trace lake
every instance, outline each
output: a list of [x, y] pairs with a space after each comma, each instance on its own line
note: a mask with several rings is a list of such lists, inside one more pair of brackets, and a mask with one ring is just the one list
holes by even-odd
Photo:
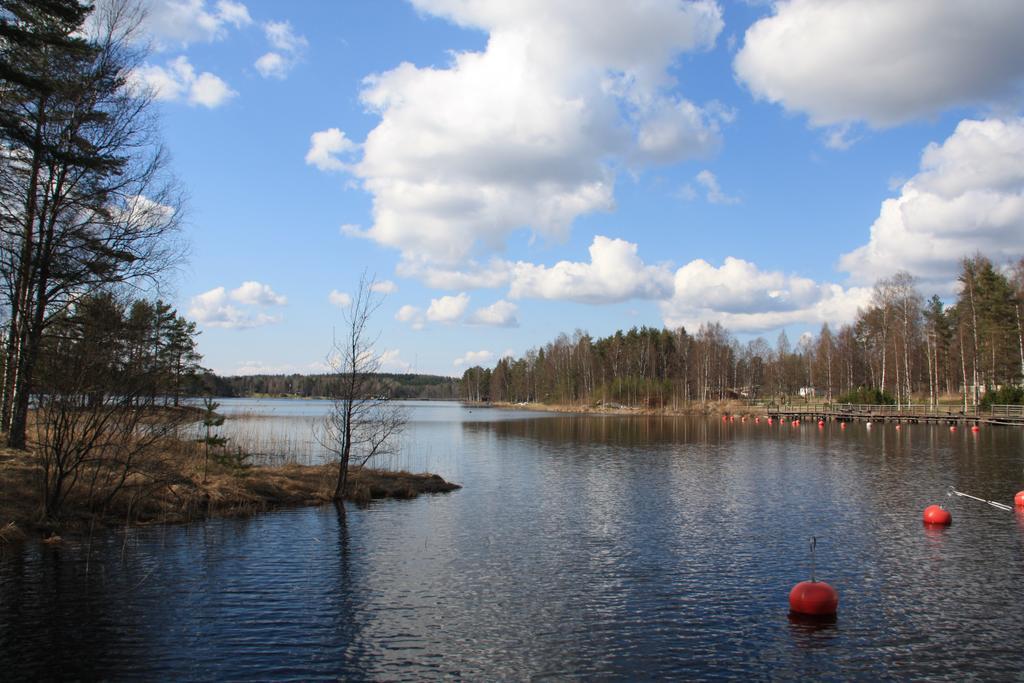
[[[1024, 669], [1024, 516], [946, 494], [948, 487], [1008, 503], [1024, 485], [1024, 430], [985, 427], [980, 433], [923, 425], [782, 425], [713, 419], [561, 415], [414, 402], [397, 467], [435, 472], [465, 487], [455, 493], [349, 507], [343, 516], [332, 506], [282, 510], [247, 518], [99, 533], [93, 540], [8, 548], [0, 559], [0, 666], [6, 678], [204, 679], [641, 678], [1017, 678]], [[281, 439], [313, 461], [321, 455], [310, 431], [329, 404], [313, 401], [224, 400], [225, 432], [236, 438]], [[793, 584], [810, 576], [809, 537], [817, 536], [817, 575], [840, 592], [839, 615], [833, 624], [789, 619], [787, 597]], [[953, 513], [953, 526], [936, 531], [921, 526], [922, 509], [939, 502]]]

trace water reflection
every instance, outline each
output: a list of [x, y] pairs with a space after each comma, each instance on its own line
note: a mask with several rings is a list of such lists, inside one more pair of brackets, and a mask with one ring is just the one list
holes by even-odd
[[[995, 429], [969, 436], [927, 427], [775, 425], [680, 418], [525, 416], [517, 411], [473, 410], [456, 405], [431, 405], [416, 413], [408, 456], [465, 485], [457, 494], [351, 508], [291, 509], [246, 520], [217, 519], [190, 527], [151, 528], [99, 535], [92, 544], [29, 545], [0, 559], [0, 665], [11, 678], [458, 678], [599, 677], [642, 678], [841, 678], [850, 676], [901, 678], [1001, 677], [1024, 668], [1024, 639], [1016, 619], [1024, 603], [1024, 516], [942, 496], [949, 485], [989, 499], [1008, 500], [1022, 485], [1020, 432]], [[786, 595], [808, 572], [807, 537], [818, 536], [817, 574], [843, 596], [837, 622], [828, 625], [787, 619]], [[945, 502], [955, 516], [954, 526], [933, 535], [921, 525], [921, 510], [932, 502]], [[282, 423], [315, 419], [316, 404], [280, 404]]]

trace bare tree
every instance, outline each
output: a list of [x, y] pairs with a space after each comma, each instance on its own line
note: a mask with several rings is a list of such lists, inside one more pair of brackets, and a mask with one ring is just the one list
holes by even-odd
[[368, 327], [372, 316], [379, 308], [383, 300], [374, 290], [375, 281], [364, 274], [344, 316], [346, 338], [339, 340], [335, 339], [328, 363], [339, 379], [332, 394], [333, 406], [323, 425], [319, 437], [322, 445], [338, 459], [338, 474], [333, 496], [336, 501], [343, 499], [346, 492], [350, 467], [360, 468], [373, 459], [397, 452], [398, 440], [408, 421], [406, 412], [402, 406], [384, 396], [373, 396], [373, 376], [380, 371], [381, 360], [375, 351], [376, 335], [372, 335]]

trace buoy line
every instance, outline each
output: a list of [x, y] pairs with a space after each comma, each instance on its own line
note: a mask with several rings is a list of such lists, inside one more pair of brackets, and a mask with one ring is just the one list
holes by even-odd
[[948, 495], [954, 495], [971, 499], [985, 503], [1000, 510], [1009, 511], [1013, 510], [1013, 507], [1009, 505], [995, 501], [988, 500], [955, 490], [951, 485], [948, 489]]

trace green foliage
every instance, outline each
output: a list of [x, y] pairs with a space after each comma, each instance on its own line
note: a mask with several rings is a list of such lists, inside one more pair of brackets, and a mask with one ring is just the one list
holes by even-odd
[[[298, 375], [253, 375], [221, 377], [208, 373], [196, 377], [191, 384], [193, 394], [209, 394], [228, 397], [257, 396], [270, 396], [316, 398], [333, 396], [339, 388], [340, 378], [337, 374]], [[455, 378], [431, 375], [374, 373], [367, 379], [368, 397], [382, 396], [392, 399], [450, 399], [458, 397], [458, 382]]]
[[892, 395], [885, 391], [875, 388], [862, 387], [850, 391], [835, 400], [839, 403], [881, 405], [895, 405], [895, 400]]
[[988, 409], [995, 405], [1020, 405], [1024, 404], [1024, 387], [1007, 385], [1003, 386], [996, 390], [990, 390], [985, 393], [980, 402], [981, 409]]

